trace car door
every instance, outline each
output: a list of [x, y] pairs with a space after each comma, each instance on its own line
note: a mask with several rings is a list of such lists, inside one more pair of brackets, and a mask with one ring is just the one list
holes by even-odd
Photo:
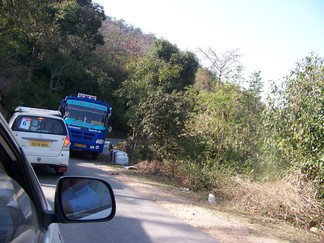
[[[40, 225], [37, 216], [36, 210], [34, 205], [28, 195], [20, 185], [14, 180], [10, 177], [4, 169], [0, 169], [0, 218], [1, 216], [0, 225], [0, 242], [37, 242], [40, 236]], [[0, 167], [2, 167], [1, 161], [0, 163]]]
[[0, 242], [13, 242], [17, 243], [22, 242], [61, 242], [61, 238], [57, 224], [51, 224], [50, 227], [45, 227], [46, 220], [44, 212], [48, 212], [52, 210], [45, 198], [37, 178], [31, 166], [27, 160], [23, 152], [19, 147], [12, 134], [3, 117], [0, 114]]

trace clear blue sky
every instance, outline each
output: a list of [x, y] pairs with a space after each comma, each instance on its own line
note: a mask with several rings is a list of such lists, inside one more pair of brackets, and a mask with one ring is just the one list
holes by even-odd
[[197, 53], [197, 47], [206, 50], [210, 48], [217, 53], [222, 53], [228, 50], [238, 49], [242, 56], [241, 60], [246, 70], [247, 75], [259, 69], [266, 86], [268, 80], [278, 81], [296, 67], [296, 63], [313, 52], [324, 58], [324, 0], [135, 0], [92, 0], [103, 6], [107, 16], [125, 20], [125, 22], [139, 28], [145, 33], [150, 33], [159, 38], [163, 38], [178, 46], [183, 51], [189, 50]]

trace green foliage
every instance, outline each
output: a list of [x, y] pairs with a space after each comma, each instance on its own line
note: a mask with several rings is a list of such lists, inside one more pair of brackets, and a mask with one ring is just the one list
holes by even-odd
[[156, 40], [153, 47], [152, 46], [151, 53], [152, 57], [157, 59], [162, 60], [166, 62], [170, 62], [172, 58], [173, 55], [179, 53], [179, 49], [174, 45], [167, 41], [162, 39], [157, 39], [159, 40]]
[[175, 46], [164, 40], [159, 40], [154, 43], [152, 48], [145, 56], [129, 65], [129, 76], [118, 93], [127, 106], [127, 110], [126, 115], [129, 120], [128, 124], [132, 131], [131, 141], [134, 150], [138, 140], [150, 139], [149, 148], [154, 152], [154, 156], [160, 158], [169, 157], [174, 154], [175, 144], [178, 136], [183, 129], [187, 115], [190, 110], [188, 101], [181, 91], [194, 82], [194, 75], [198, 66], [198, 62], [195, 56], [190, 53], [183, 53]]
[[113, 132], [108, 136], [126, 137], [129, 130], [127, 123], [128, 122], [125, 116], [125, 102], [114, 91], [120, 89], [122, 82], [126, 80], [128, 74], [126, 68], [125, 68], [127, 64], [143, 55], [150, 47], [154, 40], [154, 36], [150, 35], [144, 35], [140, 29], [129, 26], [122, 20], [114, 20], [111, 18], [107, 17], [100, 29], [100, 33], [104, 36], [104, 40], [105, 44], [97, 47], [95, 51], [96, 63], [110, 79], [109, 86], [107, 91], [105, 97], [113, 108], [113, 112], [110, 121], [110, 123], [113, 128]]
[[149, 94], [146, 100], [141, 104], [140, 109], [144, 113], [142, 122], [143, 132], [148, 137], [150, 144], [149, 146], [156, 156], [157, 156], [161, 159], [169, 159], [174, 158], [177, 153], [177, 142], [181, 133], [182, 133], [188, 116], [188, 112], [190, 109], [190, 104], [188, 98], [183, 93], [175, 92], [175, 91], [170, 94], [163, 93], [160, 89], [156, 92]]
[[200, 91], [196, 100], [196, 104], [195, 111], [192, 115], [192, 119], [186, 125], [187, 128], [184, 134], [185, 141], [189, 141], [189, 147], [187, 142], [183, 153], [189, 160], [197, 160], [212, 170], [222, 168], [226, 170], [238, 173], [252, 173], [256, 168], [256, 164], [260, 146], [260, 134], [258, 130], [259, 124], [259, 117], [262, 109], [262, 105], [257, 105], [260, 101], [247, 92], [243, 92], [239, 87], [233, 84], [225, 84], [218, 88], [214, 87], [215, 92]]
[[54, 1], [50, 0], [42, 1], [25, 0], [19, 1], [5, 1], [0, 2], [0, 46], [1, 52], [0, 57], [4, 57], [0, 63], [0, 77], [5, 76], [9, 88], [0, 87], [1, 94], [5, 97], [2, 104], [10, 113], [14, 107], [21, 104], [25, 105], [49, 108], [57, 108], [60, 100], [66, 95], [83, 91], [89, 90], [89, 86], [99, 97], [98, 90], [98, 72], [93, 70], [98, 70], [96, 62], [92, 62], [92, 52], [98, 44], [103, 44], [103, 37], [98, 31], [105, 16], [101, 7], [88, 1], [83, 3], [74, 1]]
[[199, 91], [203, 89], [211, 92], [213, 89], [212, 85], [215, 81], [214, 82], [215, 78], [211, 71], [206, 68], [200, 68], [202, 67], [198, 68], [195, 78], [195, 89]]
[[264, 123], [268, 130], [268, 137], [265, 149], [278, 152], [272, 154], [271, 160], [277, 159], [276, 167], [282, 170], [289, 168], [294, 169], [301, 169], [311, 178], [322, 182], [324, 178], [324, 164], [323, 160], [324, 152], [324, 128], [323, 123], [324, 115], [323, 111], [324, 97], [324, 60], [312, 54], [301, 61], [286, 79], [282, 88], [274, 90], [275, 99], [269, 100], [269, 107], [264, 116]]
[[259, 71], [257, 71], [252, 73], [248, 82], [249, 86], [248, 88], [248, 92], [254, 97], [258, 99], [262, 98], [261, 97], [261, 94], [263, 86], [262, 78], [261, 77], [261, 72]]
[[103, 37], [98, 31], [102, 24], [105, 19], [105, 15], [103, 11], [102, 7], [92, 4], [80, 4], [76, 2], [70, 1], [64, 1], [56, 6], [55, 22], [59, 27], [61, 35], [65, 38], [66, 44], [68, 44], [72, 47], [74, 52], [83, 52], [88, 50], [94, 50], [97, 44], [103, 44]]
[[165, 93], [170, 93], [174, 91], [172, 90], [182, 91], [188, 86], [194, 84], [195, 74], [198, 68], [198, 59], [193, 53], [189, 52], [182, 52], [175, 46], [164, 40], [157, 40], [154, 44], [148, 56], [146, 64], [147, 68], [152, 71], [150, 73], [152, 76], [151, 82], [153, 82], [153, 85], [163, 87]]
[[177, 178], [181, 179], [182, 177], [182, 182], [183, 186], [190, 188], [190, 190], [199, 191], [204, 191], [209, 190], [212, 188], [213, 184], [210, 174], [211, 176], [210, 170], [205, 170], [200, 163], [196, 161], [184, 160], [179, 159], [178, 161], [177, 159], [177, 168], [175, 168], [175, 172], [176, 172], [173, 178]]
[[117, 80], [120, 80], [120, 83], [126, 79], [124, 67], [131, 61], [140, 57], [150, 49], [152, 44], [156, 38], [152, 35], [144, 35], [139, 28], [135, 28], [126, 24], [124, 20], [114, 20], [111, 18], [107, 17], [100, 29], [100, 31], [104, 37], [105, 44], [97, 47], [96, 54], [103, 62], [107, 71], [115, 76], [118, 76]]

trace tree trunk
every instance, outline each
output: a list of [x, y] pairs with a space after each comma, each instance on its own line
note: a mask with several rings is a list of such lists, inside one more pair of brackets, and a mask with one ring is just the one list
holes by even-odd
[[34, 68], [34, 61], [36, 50], [35, 52], [35, 48], [33, 45], [31, 59], [28, 70], [27, 71], [27, 76], [25, 81], [27, 85], [27, 87], [30, 87], [31, 82], [32, 78], [32, 76]]

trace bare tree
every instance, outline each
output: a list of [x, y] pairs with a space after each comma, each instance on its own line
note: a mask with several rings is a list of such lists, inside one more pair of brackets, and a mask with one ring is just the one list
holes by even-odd
[[216, 78], [217, 86], [218, 88], [223, 78], [227, 76], [232, 72], [234, 71], [236, 67], [240, 65], [241, 63], [239, 59], [242, 55], [238, 53], [239, 49], [231, 50], [225, 52], [220, 55], [220, 56], [214, 51], [210, 48], [206, 51], [200, 48], [199, 47], [198, 51], [203, 54], [204, 58], [211, 62], [210, 68]]

